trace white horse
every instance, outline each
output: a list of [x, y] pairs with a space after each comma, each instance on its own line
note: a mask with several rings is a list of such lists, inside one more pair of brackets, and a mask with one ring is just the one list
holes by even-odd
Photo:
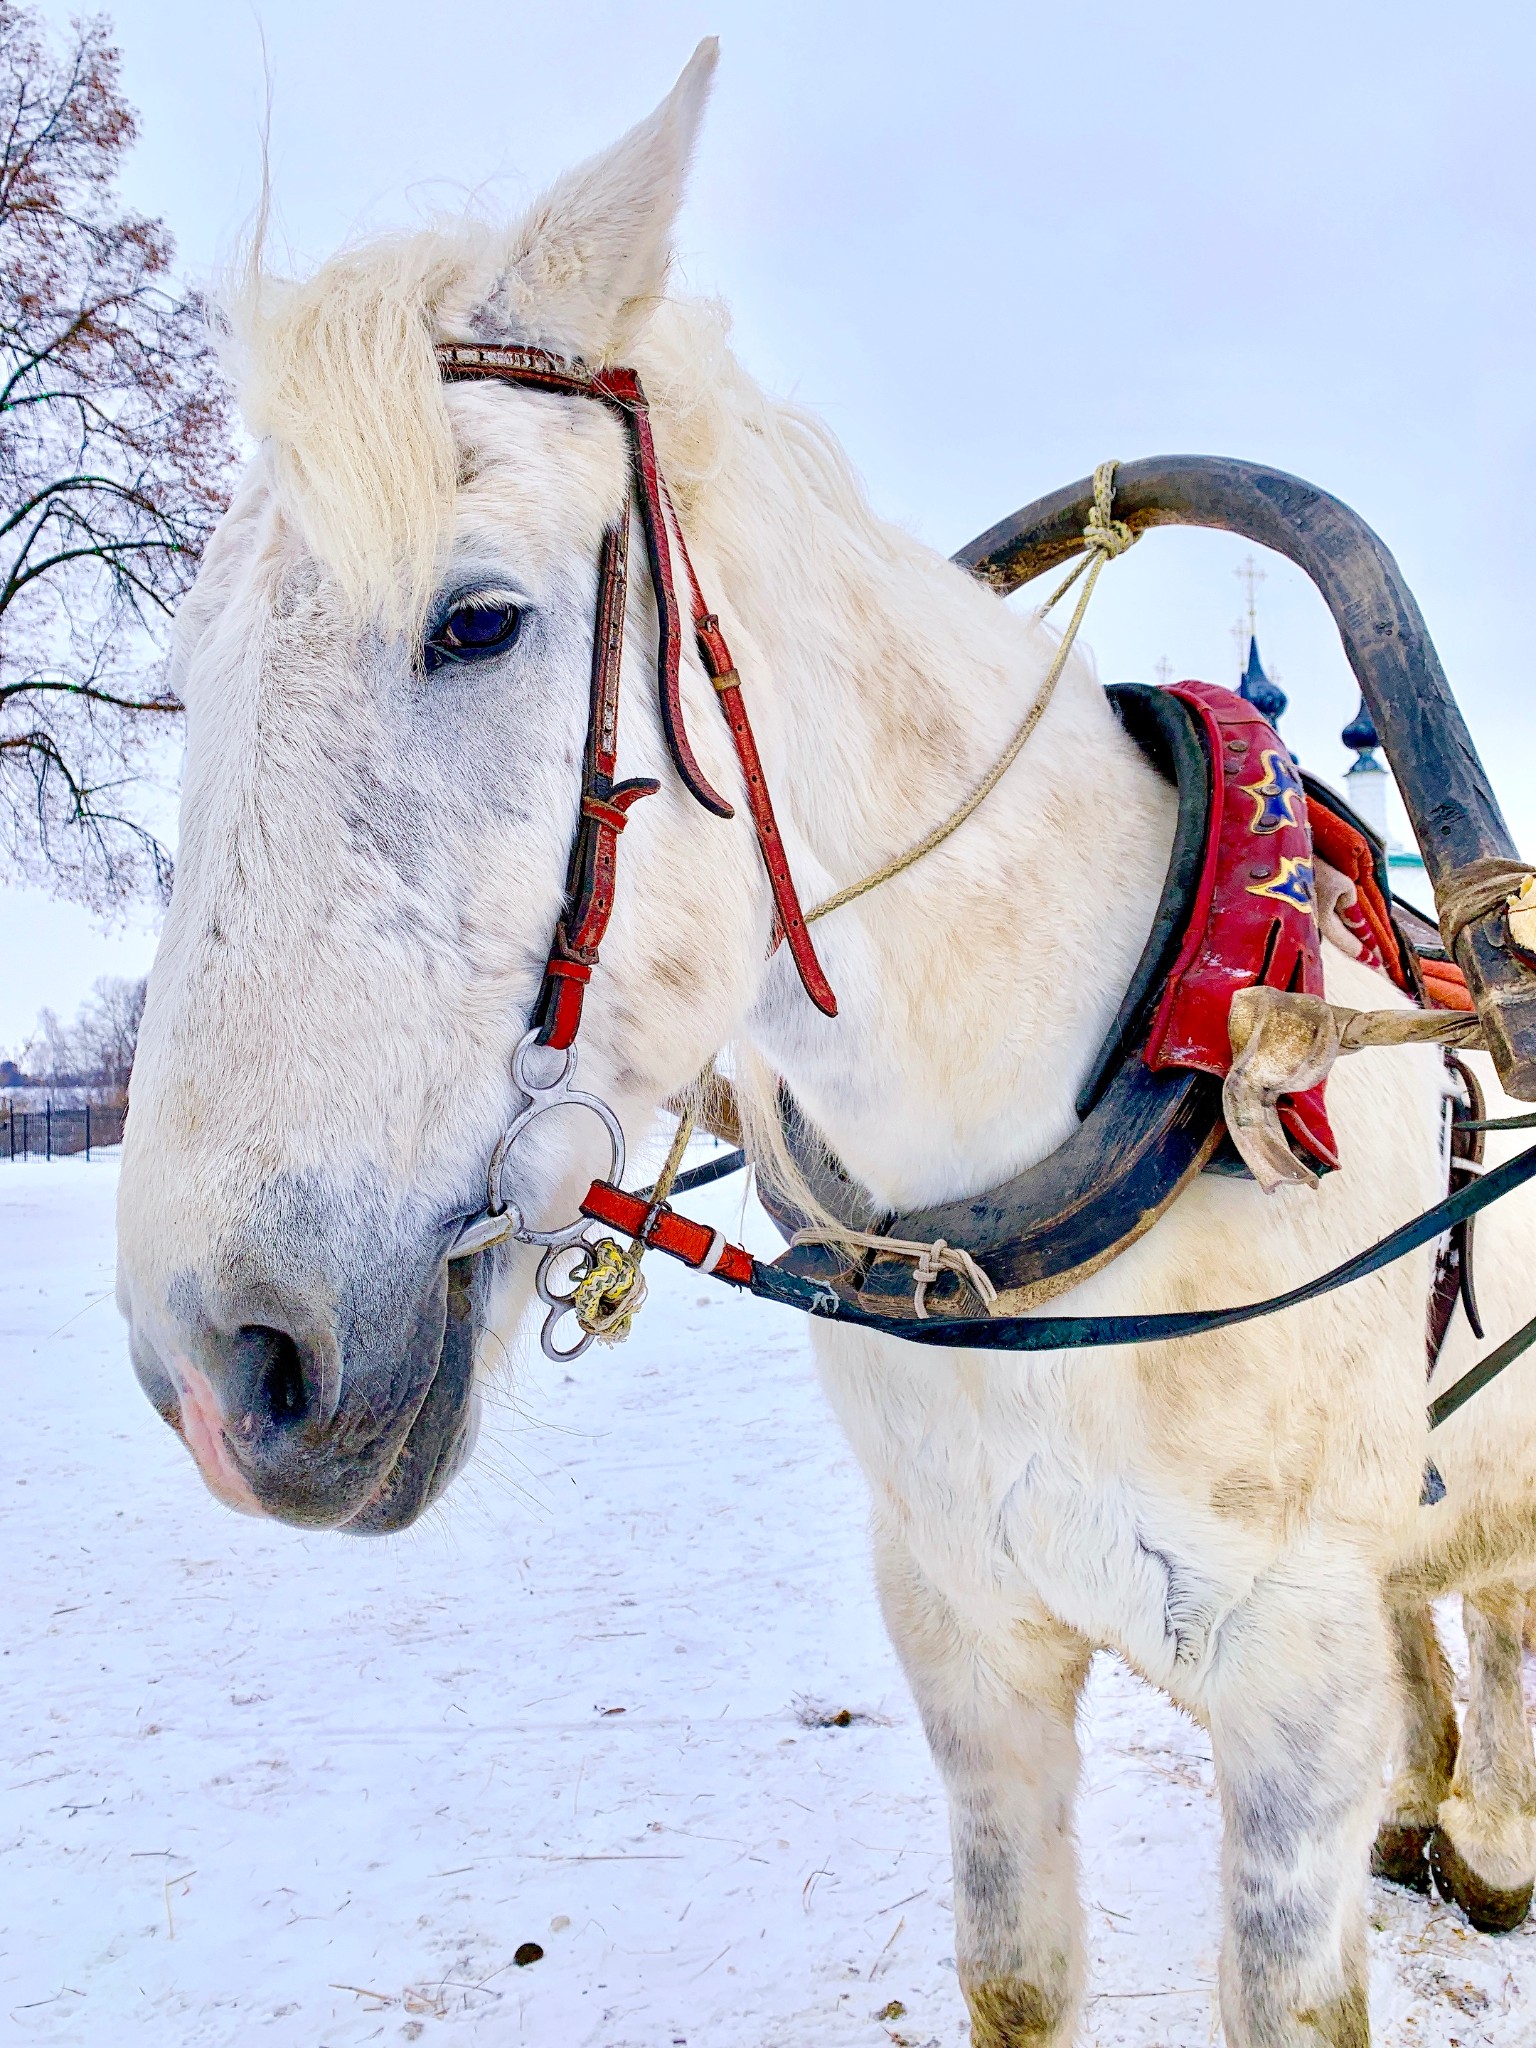
[[[121, 1296], [140, 1379], [223, 1500], [315, 1526], [398, 1527], [445, 1485], [472, 1435], [473, 1389], [444, 1252], [483, 1201], [487, 1159], [519, 1098], [508, 1080], [561, 903], [587, 711], [597, 553], [630, 488], [623, 434], [604, 406], [524, 389], [440, 383], [435, 342], [513, 341], [641, 371], [682, 528], [738, 658], [796, 879], [815, 901], [911, 844], [978, 782], [1033, 699], [1054, 649], [1049, 633], [868, 509], [845, 459], [813, 420], [765, 398], [730, 356], [721, 312], [664, 296], [670, 230], [715, 58], [704, 45], [656, 116], [553, 188], [518, 225], [445, 227], [344, 253], [303, 284], [252, 277], [233, 311], [246, 413], [260, 447], [179, 622], [188, 740], [179, 877], [144, 1016], [121, 1185]], [[1511, 1371], [1435, 1439], [1449, 1499], [1423, 1510], [1426, 1253], [1299, 1311], [1204, 1341], [1032, 1356], [927, 1351], [855, 1330], [815, 1329], [818, 1367], [869, 1480], [879, 1593], [952, 1804], [958, 1965], [978, 2044], [1067, 2044], [1082, 1990], [1082, 1933], [1073, 1839], [1076, 1704], [1094, 1647], [1109, 1645], [1210, 1729], [1225, 1814], [1223, 2012], [1231, 2048], [1360, 2048], [1368, 2039], [1362, 1891], [1397, 1698], [1392, 1619], [1448, 1588], [1536, 1583], [1536, 1371]], [[842, 1013], [818, 1015], [770, 940], [770, 899], [712, 691], [690, 648], [683, 697], [704, 773], [739, 801], [733, 823], [706, 815], [669, 771], [652, 687], [655, 617], [644, 576], [632, 580], [619, 772], [661, 777], [626, 833], [616, 912], [581, 1034], [582, 1077], [636, 1133], [723, 1050], [767, 1094], [778, 1075], [880, 1207], [933, 1203], [998, 1183], [1057, 1146], [1151, 923], [1172, 840], [1175, 803], [1076, 658], [1006, 783], [939, 852], [815, 928]], [[1312, 1192], [1200, 1177], [1149, 1234], [1061, 1304], [1083, 1312], [1172, 1311], [1259, 1297], [1310, 1277], [1442, 1196], [1439, 1056], [1408, 1049], [1359, 1054], [1329, 1084], [1345, 1166]], [[1393, 1801], [1396, 1822], [1442, 1821], [1489, 1885], [1523, 1884], [1536, 1869], [1528, 1780], [1473, 1769], [1450, 1800], [1444, 1720], [1437, 1763], [1413, 1749]], [[586, 1119], [555, 1116], [514, 1153], [507, 1189], [526, 1215], [568, 1216], [604, 1154]], [[1529, 1194], [1479, 1223], [1483, 1310], [1492, 1342], [1528, 1317]], [[530, 1300], [531, 1255], [503, 1247], [472, 1303], [480, 1328], [509, 1335]], [[913, 375], [976, 375], [976, 399], [1011, 403], [928, 314], [904, 337]], [[1334, 952], [1329, 992], [1357, 1008], [1395, 1000], [1383, 980]], [[1474, 1355], [1458, 1317], [1439, 1381]]]

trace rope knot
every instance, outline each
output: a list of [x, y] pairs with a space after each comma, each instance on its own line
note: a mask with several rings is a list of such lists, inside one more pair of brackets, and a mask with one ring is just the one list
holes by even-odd
[[996, 1299], [996, 1288], [971, 1254], [963, 1248], [951, 1246], [942, 1237], [920, 1248], [914, 1267], [913, 1303], [915, 1317], [927, 1319], [926, 1292], [945, 1270], [955, 1272], [968, 1286], [989, 1313]]
[[638, 1259], [624, 1252], [613, 1239], [604, 1238], [588, 1248], [588, 1259], [571, 1295], [571, 1306], [583, 1331], [608, 1343], [624, 1341], [646, 1294], [646, 1284], [640, 1273]]
[[1111, 560], [1125, 553], [1139, 537], [1127, 522], [1113, 517], [1114, 475], [1119, 463], [1113, 459], [1096, 467], [1094, 477], [1094, 502], [1082, 534], [1085, 546]]
[[1124, 553], [1140, 538], [1125, 521], [1116, 519], [1101, 523], [1095, 515], [1091, 515], [1083, 531], [1083, 538], [1088, 547], [1113, 560]]
[[929, 1243], [901, 1240], [875, 1233], [850, 1229], [808, 1228], [795, 1233], [791, 1245], [824, 1244], [836, 1247], [857, 1246], [875, 1253], [913, 1261], [913, 1309], [917, 1319], [927, 1319], [926, 1291], [948, 1270], [963, 1280], [987, 1313], [991, 1313], [998, 1291], [971, 1253], [940, 1238]]

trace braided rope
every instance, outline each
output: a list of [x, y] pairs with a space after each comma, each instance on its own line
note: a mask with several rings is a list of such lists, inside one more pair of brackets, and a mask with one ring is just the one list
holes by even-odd
[[680, 1117], [664, 1164], [651, 1192], [646, 1217], [627, 1249], [621, 1249], [612, 1238], [601, 1238], [588, 1247], [588, 1263], [571, 1296], [572, 1309], [583, 1332], [613, 1344], [625, 1340], [648, 1289], [639, 1269], [645, 1253], [647, 1235], [672, 1189], [694, 1129], [694, 1116], [691, 1110]]
[[963, 1279], [989, 1314], [997, 1297], [996, 1288], [971, 1254], [965, 1248], [952, 1246], [943, 1238], [927, 1242], [898, 1240], [878, 1234], [839, 1227], [834, 1229], [808, 1228], [797, 1232], [791, 1240], [793, 1246], [824, 1244], [837, 1248], [856, 1247], [914, 1261], [913, 1290], [914, 1313], [920, 1320], [927, 1317], [926, 1296], [928, 1288], [948, 1269]]
[[863, 879], [846, 887], [805, 913], [808, 924], [864, 895], [908, 869], [947, 840], [974, 813], [999, 784], [1038, 726], [1063, 672], [1102, 568], [1129, 548], [1138, 537], [1126, 522], [1112, 517], [1114, 478], [1117, 461], [1099, 464], [1094, 473], [1094, 502], [1082, 535], [1085, 553], [1036, 615], [1043, 619], [1079, 578], [1087, 575], [1085, 584], [1038, 694], [1002, 755], [981, 782], [952, 814], [912, 847]]
[[612, 1238], [602, 1238], [590, 1247], [587, 1264], [570, 1297], [572, 1310], [582, 1331], [610, 1343], [622, 1342], [628, 1335], [634, 1318], [646, 1296], [646, 1283], [638, 1270], [638, 1262]]

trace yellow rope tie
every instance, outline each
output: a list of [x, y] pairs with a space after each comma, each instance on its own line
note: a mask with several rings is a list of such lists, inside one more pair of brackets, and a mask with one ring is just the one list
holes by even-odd
[[671, 1191], [695, 1125], [691, 1110], [680, 1118], [664, 1165], [651, 1191], [648, 1209], [640, 1232], [625, 1250], [613, 1238], [603, 1238], [587, 1248], [587, 1264], [574, 1288], [570, 1301], [581, 1329], [607, 1343], [620, 1343], [627, 1337], [648, 1290], [639, 1269], [646, 1249], [645, 1237]]
[[941, 1238], [930, 1243], [898, 1240], [873, 1233], [837, 1228], [807, 1228], [794, 1234], [792, 1245], [826, 1244], [838, 1248], [855, 1245], [878, 1253], [914, 1260], [913, 1291], [914, 1314], [920, 1319], [927, 1319], [926, 1293], [944, 1270], [954, 1272], [967, 1284], [989, 1314], [998, 1294], [994, 1285], [970, 1253], [961, 1247], [953, 1247]]
[[625, 1340], [646, 1294], [646, 1284], [638, 1270], [638, 1263], [611, 1238], [603, 1238], [590, 1248], [587, 1265], [571, 1296], [571, 1307], [583, 1332], [613, 1344]]
[[1139, 538], [1127, 522], [1112, 517], [1116, 460], [1100, 464], [1094, 473], [1094, 502], [1082, 535], [1085, 552], [1037, 615], [1043, 619], [1079, 578], [1087, 574], [1083, 590], [1034, 702], [1000, 758], [967, 799], [945, 820], [911, 848], [865, 878], [838, 891], [805, 914], [807, 924], [868, 893], [909, 868], [948, 839], [986, 800], [1018, 757], [1044, 715], [1069, 656], [1104, 564], [1124, 553]]

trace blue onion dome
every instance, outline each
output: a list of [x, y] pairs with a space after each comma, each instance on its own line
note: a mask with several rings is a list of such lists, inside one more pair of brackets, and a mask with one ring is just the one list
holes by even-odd
[[1260, 715], [1272, 725], [1277, 723], [1287, 707], [1288, 697], [1270, 679], [1264, 669], [1258, 651], [1256, 637], [1251, 636], [1247, 663], [1239, 688], [1240, 696], [1253, 705]]
[[1379, 744], [1379, 737], [1370, 711], [1362, 695], [1357, 713], [1340, 735], [1344, 745], [1356, 753], [1361, 754], [1373, 749]]

